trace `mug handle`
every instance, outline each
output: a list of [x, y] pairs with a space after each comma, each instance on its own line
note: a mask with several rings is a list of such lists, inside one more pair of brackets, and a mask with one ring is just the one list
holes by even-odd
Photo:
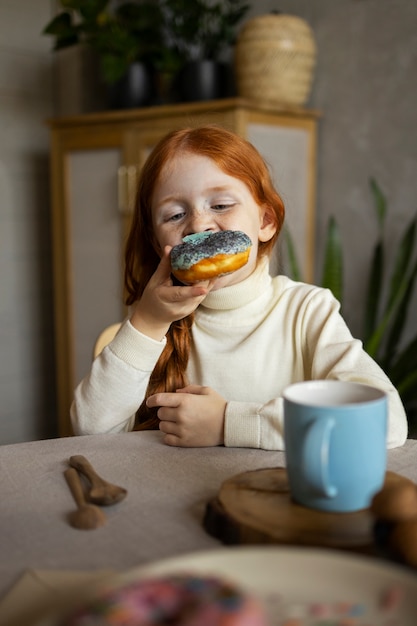
[[329, 476], [329, 455], [331, 435], [335, 422], [334, 417], [319, 417], [311, 422], [308, 426], [304, 441], [303, 460], [303, 472], [306, 479], [319, 495], [329, 498], [334, 498], [338, 492], [337, 487], [331, 484]]

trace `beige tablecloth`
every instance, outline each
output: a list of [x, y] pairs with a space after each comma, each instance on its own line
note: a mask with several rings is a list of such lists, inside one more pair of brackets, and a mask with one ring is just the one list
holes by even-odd
[[[79, 583], [81, 575], [95, 578], [109, 571], [123, 571], [149, 562], [198, 550], [208, 550], [219, 547], [220, 543], [204, 531], [201, 521], [207, 501], [216, 495], [222, 482], [234, 474], [258, 468], [284, 466], [284, 453], [249, 449], [223, 448], [182, 449], [165, 446], [158, 431], [138, 433], [77, 437], [41, 441], [0, 447], [0, 624], [12, 626], [13, 611], [20, 610], [21, 618], [15, 625], [23, 626], [22, 603], [18, 606], [23, 590], [27, 595], [43, 587], [56, 589]], [[75, 506], [63, 475], [69, 456], [83, 453], [104, 478], [128, 488], [128, 497], [118, 504], [105, 509], [108, 518], [105, 527], [92, 531], [78, 531], [68, 524], [67, 515]], [[417, 481], [417, 441], [408, 440], [406, 446], [388, 452], [388, 468]]]

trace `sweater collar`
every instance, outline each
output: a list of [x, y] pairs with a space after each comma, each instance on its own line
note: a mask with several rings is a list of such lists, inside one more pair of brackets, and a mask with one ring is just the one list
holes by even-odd
[[269, 257], [263, 256], [259, 261], [254, 271], [244, 280], [238, 283], [209, 293], [204, 300], [200, 307], [209, 309], [226, 310], [236, 309], [241, 307], [256, 299], [260, 294], [264, 292], [271, 281], [269, 273]]

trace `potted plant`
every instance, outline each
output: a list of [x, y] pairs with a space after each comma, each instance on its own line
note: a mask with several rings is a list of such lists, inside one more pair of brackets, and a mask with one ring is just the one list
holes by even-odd
[[248, 10], [249, 4], [241, 0], [222, 0], [215, 2], [208, 0], [162, 0], [162, 9], [164, 13], [167, 37], [171, 44], [171, 48], [182, 62], [182, 68], [178, 76], [178, 88], [181, 99], [186, 100], [204, 100], [232, 95], [234, 91], [232, 74], [230, 64], [223, 61], [223, 55], [229, 46], [234, 44], [236, 27]]
[[79, 44], [84, 44], [93, 50], [98, 58], [101, 78], [108, 87], [111, 106], [118, 108], [128, 106], [138, 106], [151, 102], [155, 95], [154, 75], [163, 58], [164, 48], [161, 44], [162, 39], [163, 17], [160, 4], [151, 0], [140, 0], [136, 2], [119, 2], [115, 4], [107, 0], [60, 0], [63, 10], [54, 17], [46, 26], [43, 33], [55, 37], [55, 50]]

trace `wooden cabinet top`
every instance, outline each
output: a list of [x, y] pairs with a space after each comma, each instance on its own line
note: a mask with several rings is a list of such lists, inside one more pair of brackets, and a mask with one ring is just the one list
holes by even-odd
[[285, 118], [294, 118], [314, 120], [321, 116], [318, 111], [299, 107], [295, 108], [280, 108], [266, 104], [262, 106], [249, 100], [238, 98], [226, 99], [188, 103], [180, 103], [139, 108], [81, 114], [73, 116], [52, 118], [47, 121], [48, 125], [53, 129], [98, 125], [109, 124], [113, 125], [118, 124], [123, 125], [146, 121], [148, 119], [157, 120], [180, 116], [188, 116], [211, 113], [217, 114], [238, 112], [249, 113], [263, 113]]

